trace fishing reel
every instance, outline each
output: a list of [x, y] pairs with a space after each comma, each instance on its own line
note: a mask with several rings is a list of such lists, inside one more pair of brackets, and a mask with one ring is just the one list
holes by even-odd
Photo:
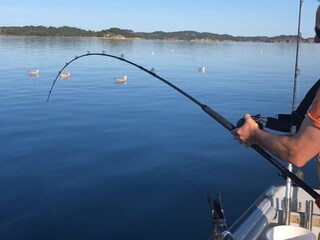
[[[262, 129], [265, 127], [266, 123], [266, 118], [260, 116], [262, 115], [258, 114], [254, 116], [251, 116], [251, 118], [257, 123], [259, 128]], [[237, 128], [241, 127], [244, 124], [245, 120], [246, 119], [243, 118], [239, 119], [236, 125]]]
[[[274, 117], [263, 117], [259, 114], [250, 117], [258, 124], [258, 125], [260, 129], [268, 128], [269, 129], [274, 130], [279, 132], [288, 133], [292, 132], [293, 127], [295, 127], [297, 133], [304, 118], [305, 117], [301, 117], [301, 113], [296, 112], [298, 111], [294, 111], [290, 114], [278, 114]], [[237, 122], [236, 126], [237, 128], [242, 126], [244, 124], [245, 120], [246, 119], [242, 118]]]

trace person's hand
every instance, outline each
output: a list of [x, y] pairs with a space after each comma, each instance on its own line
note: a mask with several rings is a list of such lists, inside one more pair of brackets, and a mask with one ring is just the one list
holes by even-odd
[[246, 147], [250, 147], [251, 145], [256, 144], [255, 134], [259, 129], [259, 127], [257, 123], [253, 120], [249, 114], [246, 114], [244, 117], [245, 121], [243, 125], [242, 126], [231, 131], [231, 134], [233, 134], [235, 140], [236, 139], [240, 143], [245, 145]]

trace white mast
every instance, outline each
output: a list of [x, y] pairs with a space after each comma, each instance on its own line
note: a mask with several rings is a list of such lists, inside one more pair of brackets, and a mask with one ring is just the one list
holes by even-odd
[[[292, 105], [292, 111], [296, 111], [297, 89], [297, 83], [300, 72], [298, 65], [299, 55], [299, 48], [301, 36], [300, 28], [301, 18], [301, 12], [304, 0], [300, 0], [299, 12], [298, 27], [297, 39], [296, 54], [295, 66], [294, 77], [293, 96]], [[287, 177], [286, 184], [286, 193], [284, 203], [285, 203], [284, 216], [284, 223], [289, 226], [290, 221], [291, 201], [291, 179]], [[292, 126], [291, 133], [295, 135], [296, 129], [297, 128], [293, 127]], [[288, 164], [288, 170], [292, 172], [292, 164]]]

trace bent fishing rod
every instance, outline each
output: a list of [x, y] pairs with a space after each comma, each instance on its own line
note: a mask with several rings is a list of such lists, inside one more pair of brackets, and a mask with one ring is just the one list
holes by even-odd
[[[54, 80], [50, 90], [47, 98], [47, 102], [48, 102], [52, 93], [55, 84], [59, 76], [66, 67], [76, 60], [84, 57], [93, 56], [101, 56], [113, 58], [127, 63], [134, 66], [156, 78], [168, 85], [186, 97], [197, 105], [205, 112], [224, 127], [228, 130], [231, 131], [237, 127], [230, 122], [218, 113], [208, 106], [200, 102], [190, 95], [173, 84], [167, 80], [156, 74], [154, 69], [149, 70], [131, 61], [125, 59], [124, 55], [118, 56], [107, 54], [105, 52], [99, 53], [94, 53], [86, 52], [88, 53], [79, 56], [75, 56], [72, 60], [66, 63], [64, 67], [58, 72], [58, 74]], [[283, 175], [291, 179], [299, 186], [312, 196], [316, 201], [315, 201], [317, 205], [320, 209], [320, 195], [311, 187], [293, 173], [291, 172], [278, 161], [263, 149], [257, 145], [252, 145], [251, 147], [278, 169], [280, 170]]]

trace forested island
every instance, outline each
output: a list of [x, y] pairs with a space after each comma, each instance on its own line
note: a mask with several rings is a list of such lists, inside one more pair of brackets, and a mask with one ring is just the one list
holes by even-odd
[[[283, 35], [271, 37], [263, 36], [246, 37], [244, 36], [234, 36], [226, 34], [218, 34], [206, 32], [186, 31], [167, 32], [157, 31], [149, 33], [143, 32], [136, 32], [127, 29], [111, 28], [106, 30], [98, 31], [85, 30], [78, 28], [65, 26], [61, 27], [30, 26], [29, 26], [25, 26], [21, 27], [0, 27], [0, 36], [34, 36], [57, 37], [95, 37], [107, 39], [121, 40], [132, 39], [161, 40], [170, 40], [193, 41], [216, 41], [253, 42], [279, 42], [292, 43], [297, 41], [297, 35]], [[301, 38], [301, 42], [313, 42], [313, 38]]]

